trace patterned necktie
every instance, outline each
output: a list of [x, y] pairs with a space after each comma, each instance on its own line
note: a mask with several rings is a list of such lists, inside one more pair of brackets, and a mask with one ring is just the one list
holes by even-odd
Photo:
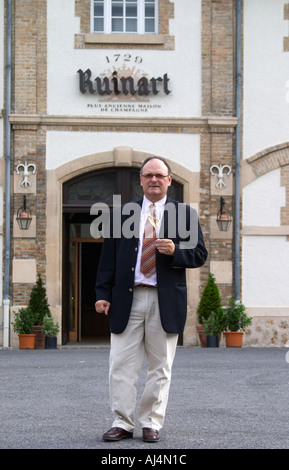
[[[144, 232], [142, 252], [141, 261], [141, 271], [147, 278], [154, 274], [156, 270], [156, 229], [155, 231], [156, 219], [155, 204], [151, 204], [149, 207], [150, 209], [150, 213], [146, 220]], [[153, 218], [154, 226], [151, 221]]]

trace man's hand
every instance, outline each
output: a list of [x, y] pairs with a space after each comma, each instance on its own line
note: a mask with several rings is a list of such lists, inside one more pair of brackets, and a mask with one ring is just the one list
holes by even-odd
[[161, 253], [167, 255], [174, 255], [175, 250], [175, 246], [172, 240], [168, 239], [157, 239], [156, 242], [156, 247], [159, 251]]
[[110, 306], [110, 302], [104, 300], [100, 300], [95, 303], [95, 309], [97, 313], [105, 313], [105, 315], [108, 315], [109, 310]]

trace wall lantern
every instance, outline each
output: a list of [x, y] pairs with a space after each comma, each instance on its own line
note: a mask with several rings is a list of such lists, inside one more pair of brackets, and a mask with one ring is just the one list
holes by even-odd
[[225, 202], [223, 197], [221, 197], [220, 200], [220, 210], [218, 211], [217, 218], [216, 220], [220, 231], [228, 231], [230, 227], [232, 220], [232, 216], [228, 213], [224, 211]]
[[32, 219], [29, 209], [26, 208], [26, 195], [24, 195], [23, 204], [23, 206], [19, 208], [18, 212], [17, 213], [16, 219], [20, 229], [23, 230], [28, 230], [30, 226]]

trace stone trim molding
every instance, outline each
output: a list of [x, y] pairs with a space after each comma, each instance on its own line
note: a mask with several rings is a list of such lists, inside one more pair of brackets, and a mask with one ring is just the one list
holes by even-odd
[[283, 225], [279, 226], [244, 226], [241, 231], [242, 236], [289, 236], [289, 226], [287, 225]]
[[253, 171], [256, 176], [256, 178], [268, 172], [283, 166], [289, 165], [289, 142], [288, 142], [275, 146], [274, 146], [257, 153], [246, 160], [252, 167]]
[[165, 35], [151, 35], [145, 34], [147, 35], [129, 34], [104, 34], [88, 33], [84, 35], [84, 44], [112, 44], [117, 45], [121, 44], [126, 45], [136, 44], [141, 45], [163, 45], [165, 42]]
[[37, 130], [37, 126], [91, 126], [112, 127], [116, 126], [121, 130], [128, 127], [134, 128], [139, 127], [156, 127], [157, 130], [160, 127], [176, 127], [183, 128], [202, 127], [209, 128], [212, 132], [224, 129], [229, 130], [234, 130], [237, 124], [237, 118], [233, 117], [220, 117], [216, 116], [189, 118], [131, 118], [107, 117], [103, 116], [99, 117], [76, 116], [38, 115], [12, 114], [8, 117], [14, 129], [22, 127]]
[[36, 273], [36, 260], [34, 259], [19, 259], [13, 258], [12, 263], [13, 267], [12, 276], [12, 283], [35, 283], [37, 278]]
[[273, 307], [275, 306], [268, 307], [264, 307], [260, 306], [262, 307], [246, 307], [246, 312], [249, 316], [258, 317], [263, 317], [267, 319], [268, 320], [270, 320], [270, 317], [288, 317], [289, 315], [289, 308], [287, 307]]
[[219, 261], [211, 260], [210, 263], [210, 272], [215, 276], [217, 284], [231, 284], [233, 279], [233, 265], [232, 261]]

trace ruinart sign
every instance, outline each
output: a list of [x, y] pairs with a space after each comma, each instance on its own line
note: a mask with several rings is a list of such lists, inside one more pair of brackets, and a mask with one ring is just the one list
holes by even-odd
[[89, 68], [84, 71], [80, 68], [77, 72], [79, 75], [79, 89], [81, 93], [97, 94], [101, 96], [107, 96], [112, 95], [121, 97], [122, 96], [141, 96], [156, 95], [161, 92], [167, 95], [172, 92], [169, 88], [169, 80], [167, 72], [163, 76], [147, 78], [145, 75], [136, 80], [133, 76], [120, 76], [121, 74], [117, 70], [113, 71], [111, 75], [102, 77], [98, 76], [93, 79], [91, 70]]

